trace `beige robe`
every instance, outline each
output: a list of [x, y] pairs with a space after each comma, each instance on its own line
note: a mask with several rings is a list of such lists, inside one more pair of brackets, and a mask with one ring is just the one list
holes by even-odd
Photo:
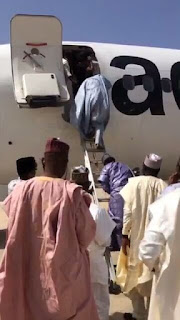
[[158, 198], [166, 186], [166, 183], [162, 180], [158, 178], [150, 176], [142, 176], [138, 177], [130, 178], [128, 184], [122, 189], [120, 193], [123, 198], [125, 202], [124, 207], [124, 219], [122, 235], [129, 235], [131, 243], [128, 255], [127, 257], [122, 257], [122, 253], [121, 251], [117, 267], [117, 281], [121, 286], [125, 293], [129, 293], [132, 289], [136, 287], [143, 296], [150, 296], [151, 285], [152, 275], [146, 266], [143, 266], [143, 263], [139, 260], [138, 256], [139, 252], [139, 247], [140, 243], [144, 236], [145, 229], [149, 223], [148, 207], [152, 203]]
[[180, 236], [180, 190], [176, 190], [171, 193], [163, 197], [149, 207], [152, 215], [152, 219], [148, 227], [143, 240], [140, 246], [139, 258], [148, 266], [150, 270], [155, 269], [155, 275], [151, 297], [151, 301], [148, 320], [180, 320], [180, 256], [179, 252]]

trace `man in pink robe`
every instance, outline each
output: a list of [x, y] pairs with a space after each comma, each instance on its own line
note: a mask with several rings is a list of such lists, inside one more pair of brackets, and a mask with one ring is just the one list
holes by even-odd
[[53, 138], [47, 142], [44, 159], [44, 165], [45, 173], [43, 177], [35, 178], [20, 184], [16, 188], [4, 202], [5, 208], [9, 218], [8, 237], [4, 255], [0, 268], [0, 320], [7, 320], [98, 320], [98, 317], [91, 288], [89, 259], [87, 251], [88, 246], [95, 236], [95, 223], [89, 211], [90, 200], [88, 195], [78, 186], [62, 179], [66, 171], [68, 159], [69, 146], [57, 139]]

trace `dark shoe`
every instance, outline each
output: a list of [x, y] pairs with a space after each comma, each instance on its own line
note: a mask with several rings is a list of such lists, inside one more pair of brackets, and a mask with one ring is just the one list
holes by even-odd
[[120, 286], [115, 283], [112, 282], [114, 281], [111, 281], [109, 287], [109, 292], [110, 294], [119, 295], [121, 293], [121, 289]]
[[62, 117], [65, 122], [70, 123], [70, 116], [64, 113], [63, 115], [62, 113]]
[[127, 320], [136, 320], [136, 318], [134, 318], [132, 314], [128, 313], [125, 313], [124, 315], [124, 319]]

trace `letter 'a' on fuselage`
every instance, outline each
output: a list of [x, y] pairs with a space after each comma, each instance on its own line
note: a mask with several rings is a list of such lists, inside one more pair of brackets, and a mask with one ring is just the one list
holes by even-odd
[[69, 100], [69, 95], [65, 80], [62, 59], [62, 24], [56, 17], [50, 16], [17, 15], [12, 18], [11, 23], [11, 59], [14, 89], [15, 99], [20, 107], [30, 107], [35, 108], [44, 107], [59, 106]]

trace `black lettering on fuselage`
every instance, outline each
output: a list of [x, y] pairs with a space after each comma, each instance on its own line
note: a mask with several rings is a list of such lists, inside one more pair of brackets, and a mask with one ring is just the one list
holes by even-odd
[[171, 69], [171, 78], [173, 94], [177, 105], [180, 110], [180, 62], [178, 62], [174, 64]]
[[[158, 69], [154, 63], [146, 59], [137, 57], [129, 56], [119, 56], [114, 58], [111, 62], [111, 66], [116, 68], [125, 69], [127, 65], [131, 64], [135, 64], [143, 67], [145, 71], [145, 75], [150, 76], [153, 80], [154, 84], [154, 88], [153, 92], [148, 92], [148, 97], [143, 102], [137, 103], [131, 101], [128, 96], [128, 91], [123, 87], [123, 83], [122, 78], [116, 81], [113, 86], [112, 91], [112, 100], [116, 108], [121, 112], [127, 115], [139, 115], [143, 113], [149, 109], [152, 115], [165, 115], [163, 104], [162, 94], [161, 81], [160, 75]], [[134, 76], [135, 86], [142, 85], [143, 75], [137, 75], [139, 76]]]

